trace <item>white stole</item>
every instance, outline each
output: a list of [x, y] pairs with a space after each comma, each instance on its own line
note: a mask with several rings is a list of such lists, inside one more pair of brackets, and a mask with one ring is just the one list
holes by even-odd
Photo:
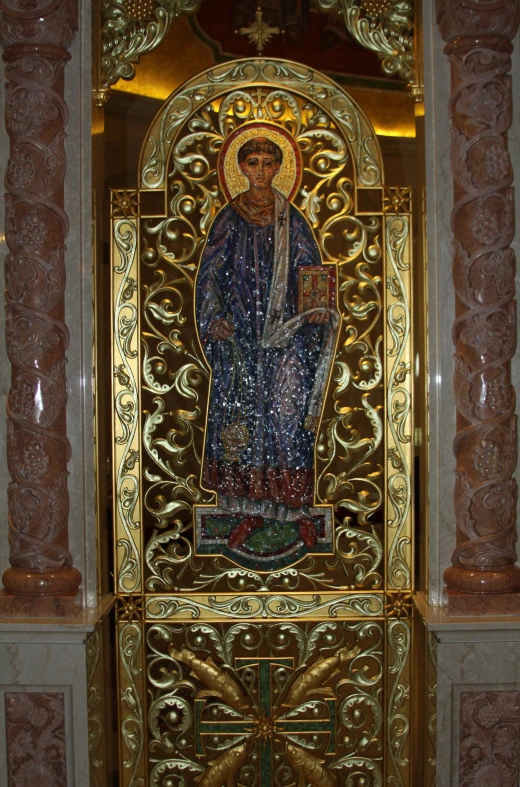
[[[291, 339], [308, 320], [308, 316], [315, 313], [324, 313], [326, 309], [316, 308], [295, 316], [284, 323], [284, 315], [288, 286], [288, 278], [290, 266], [290, 206], [288, 201], [275, 189], [275, 216], [274, 261], [273, 274], [261, 346], [265, 348], [285, 348]], [[320, 415], [333, 357], [340, 318], [336, 310], [330, 310], [330, 321], [324, 328], [328, 328], [325, 343], [318, 362], [315, 379], [310, 398], [308, 411], [304, 426], [312, 431], [316, 431]]]

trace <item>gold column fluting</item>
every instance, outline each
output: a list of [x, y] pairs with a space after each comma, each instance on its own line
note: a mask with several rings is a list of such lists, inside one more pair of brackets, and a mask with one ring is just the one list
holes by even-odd
[[453, 330], [455, 349], [454, 390], [457, 410], [455, 507], [457, 540], [450, 567], [444, 573], [448, 611], [453, 614], [516, 611], [499, 595], [510, 595], [520, 587], [520, 570], [515, 564], [517, 487], [513, 475], [517, 460], [517, 438], [514, 391], [511, 380], [510, 362], [516, 347], [516, 304], [514, 300], [515, 259], [510, 245], [514, 236], [514, 212], [513, 173], [508, 150], [507, 134], [512, 122], [511, 44], [520, 20], [520, 1], [510, 0], [438, 0], [438, 22], [451, 68], [451, 162], [454, 184], [454, 204], [451, 221], [454, 238], [453, 278], [456, 295], [456, 312]]
[[0, 37], [5, 65], [5, 122], [11, 145], [5, 180], [5, 222], [8, 253], [5, 260], [6, 334], [7, 351], [12, 371], [11, 387], [7, 398], [9, 483], [8, 498], [11, 567], [3, 573], [4, 590], [0, 595], [0, 615], [74, 615], [75, 598], [82, 574], [73, 566], [68, 546], [68, 516], [67, 465], [71, 450], [66, 434], [66, 383], [65, 372], [68, 331], [64, 321], [65, 265], [65, 241], [68, 231], [68, 218], [64, 208], [64, 180], [66, 167], [64, 143], [68, 112], [64, 97], [64, 72], [77, 24], [77, 0], [3, 0], [0, 4]]

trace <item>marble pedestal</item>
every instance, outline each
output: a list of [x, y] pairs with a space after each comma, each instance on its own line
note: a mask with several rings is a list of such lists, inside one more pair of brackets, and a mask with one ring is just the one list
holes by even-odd
[[47, 618], [52, 617], [73, 619], [81, 610], [82, 600], [82, 594], [78, 593], [67, 596], [16, 595], [4, 590], [0, 590], [0, 618], [18, 618], [22, 617], [39, 618]]
[[41, 618], [36, 622], [27, 618], [8, 619], [0, 617], [0, 784], [19, 787], [42, 782], [51, 787], [104, 787], [112, 784], [111, 745], [107, 745], [107, 734], [111, 733], [110, 714], [110, 610], [113, 603], [113, 597], [106, 597], [98, 607], [82, 611], [76, 617], [61, 621]]
[[462, 616], [466, 617], [485, 616], [520, 616], [520, 593], [516, 593], [470, 594], [444, 589], [443, 599], [445, 612], [451, 617]]
[[437, 659], [437, 698], [436, 787], [476, 787], [480, 785], [518, 785], [520, 781], [520, 616], [494, 617], [449, 617], [441, 607], [428, 607], [422, 596], [416, 596], [415, 601], [426, 627], [435, 640]]

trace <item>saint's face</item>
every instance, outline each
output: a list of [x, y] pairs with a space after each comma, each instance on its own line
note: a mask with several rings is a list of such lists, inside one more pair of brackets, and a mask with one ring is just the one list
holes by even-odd
[[280, 163], [277, 163], [271, 154], [261, 153], [252, 153], [246, 157], [245, 161], [240, 164], [241, 170], [247, 178], [251, 187], [261, 189], [270, 188], [273, 179], [280, 170]]

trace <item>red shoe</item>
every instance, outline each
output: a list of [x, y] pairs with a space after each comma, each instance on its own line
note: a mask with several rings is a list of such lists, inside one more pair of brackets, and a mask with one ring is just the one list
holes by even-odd
[[228, 538], [228, 546], [231, 548], [236, 548], [242, 546], [250, 535], [256, 530], [262, 527], [264, 520], [262, 516], [254, 516], [248, 515], [241, 520], [233, 529]]
[[306, 517], [302, 517], [296, 521], [299, 531], [299, 535], [305, 546], [309, 549], [311, 549], [315, 547], [317, 543], [317, 534], [316, 529], [311, 519]]

